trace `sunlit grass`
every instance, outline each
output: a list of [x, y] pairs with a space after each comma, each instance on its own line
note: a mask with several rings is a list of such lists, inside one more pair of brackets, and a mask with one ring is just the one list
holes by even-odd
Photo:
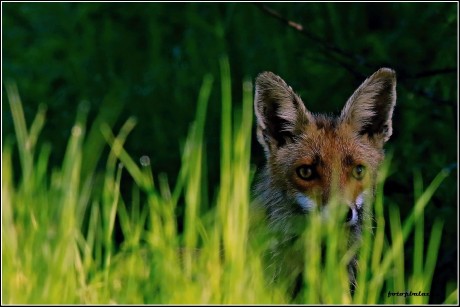
[[[219, 195], [215, 201], [208, 201], [207, 186], [217, 184], [207, 182], [206, 142], [203, 135], [209, 98], [215, 84], [213, 76], [205, 76], [198, 99], [196, 117], [182, 150], [182, 163], [176, 185], [171, 188], [165, 175], [152, 173], [148, 157], [135, 162], [123, 146], [136, 121], [130, 117], [115, 136], [109, 126], [102, 124], [100, 130], [110, 149], [104, 172], [82, 173], [93, 145], [99, 153], [102, 145], [86, 141], [86, 108], [80, 109], [71, 133], [62, 165], [49, 171], [48, 164], [52, 147], [47, 144], [37, 148], [37, 141], [45, 120], [45, 108], [40, 108], [31, 126], [27, 127], [17, 89], [11, 83], [6, 86], [16, 133], [16, 150], [7, 142], [2, 151], [2, 286], [3, 303], [56, 303], [101, 304], [112, 303], [261, 304], [293, 303], [292, 298], [285, 291], [292, 281], [289, 276], [272, 281], [265, 257], [273, 239], [264, 223], [256, 224], [250, 205], [250, 192], [254, 170], [250, 162], [253, 88], [250, 81], [243, 82], [242, 110], [232, 110], [230, 71], [227, 59], [222, 59], [220, 82], [222, 94], [221, 159]], [[298, 250], [305, 263], [303, 285], [294, 303], [361, 304], [428, 303], [429, 296], [389, 296], [390, 292], [430, 292], [443, 225], [438, 219], [433, 225], [424, 224], [424, 209], [448, 172], [444, 170], [424, 189], [420, 174], [415, 176], [414, 191], [417, 200], [409, 217], [401, 222], [398, 207], [389, 206], [390, 220], [384, 220], [384, 205], [383, 185], [390, 169], [389, 158], [381, 171], [371, 218], [366, 220], [361, 244], [348, 250], [345, 245], [347, 235], [342, 228], [336, 226], [345, 215], [339, 209], [326, 224], [316, 212], [307, 217]], [[349, 291], [346, 265], [357, 250], [359, 262], [356, 291], [353, 297]], [[128, 203], [120, 191], [122, 173], [128, 173], [135, 183]], [[179, 232], [175, 210], [180, 206], [184, 207], [183, 231]], [[404, 245], [412, 233], [415, 239], [413, 256], [404, 252]], [[17, 151], [22, 171], [15, 174], [11, 165]], [[446, 303], [456, 304], [457, 288], [446, 294]], [[117, 243], [113, 237], [118, 222], [124, 240]], [[404, 267], [404, 257], [412, 257], [413, 267]], [[430, 232], [428, 243], [423, 240], [424, 232]], [[390, 229], [390, 238], [385, 235], [386, 226]]]

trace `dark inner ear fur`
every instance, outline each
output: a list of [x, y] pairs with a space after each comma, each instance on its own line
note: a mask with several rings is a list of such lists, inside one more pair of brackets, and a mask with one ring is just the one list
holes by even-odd
[[388, 140], [392, 133], [392, 115], [396, 100], [396, 76], [393, 70], [386, 68], [381, 68], [370, 77], [363, 82], [354, 93], [347, 102], [341, 114], [341, 121], [349, 124], [361, 135], [367, 135], [371, 138], [377, 138], [384, 142]]
[[278, 147], [284, 146], [288, 140], [293, 140], [294, 136], [293, 132], [289, 130], [289, 121], [281, 117], [280, 114], [281, 112], [279, 102], [275, 101], [272, 101], [265, 104], [265, 108], [264, 112], [266, 120], [266, 126], [267, 128], [263, 131], [264, 137], [267, 141], [271, 138], [275, 139]]
[[258, 129], [263, 139], [259, 138], [259, 142], [269, 151], [274, 147], [278, 147], [282, 146], [293, 139], [302, 126], [308, 122], [308, 113], [302, 101], [284, 81], [278, 76], [270, 72], [264, 72], [259, 75], [256, 80], [255, 112], [257, 117]]
[[375, 102], [373, 107], [373, 111], [374, 115], [362, 127], [359, 133], [362, 135], [366, 134], [372, 137], [376, 134], [391, 135], [391, 115], [393, 107], [391, 94], [392, 90], [392, 82], [389, 80], [384, 80], [380, 91], [374, 97]]

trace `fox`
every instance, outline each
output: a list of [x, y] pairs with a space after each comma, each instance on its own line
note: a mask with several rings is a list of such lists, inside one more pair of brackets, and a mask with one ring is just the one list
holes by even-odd
[[[256, 78], [254, 105], [257, 139], [264, 151], [266, 163], [259, 173], [253, 190], [255, 206], [263, 210], [270, 229], [277, 231], [281, 234], [281, 239], [273, 254], [283, 254], [279, 249], [284, 249], [292, 240], [297, 218], [317, 209], [327, 211], [333, 196], [340, 206], [345, 206], [347, 212], [343, 227], [347, 227], [349, 231], [348, 238], [350, 245], [360, 239], [363, 229], [363, 220], [368, 217], [366, 207], [374, 200], [378, 170], [384, 159], [384, 145], [392, 134], [392, 121], [393, 111], [396, 104], [396, 72], [389, 68], [380, 68], [364, 81], [349, 98], [338, 116], [311, 113], [302, 100], [282, 78], [271, 72], [262, 72]], [[298, 285], [303, 269], [303, 255], [294, 255], [288, 253], [278, 265], [275, 275], [298, 273], [297, 284], [291, 290], [293, 295], [299, 291]], [[350, 289], [352, 295], [356, 286], [357, 261], [356, 255], [348, 265], [348, 274]]]

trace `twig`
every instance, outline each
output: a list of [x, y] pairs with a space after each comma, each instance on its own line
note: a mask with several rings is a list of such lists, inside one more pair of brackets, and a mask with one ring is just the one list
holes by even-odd
[[258, 3], [254, 4], [261, 9], [265, 13], [275, 18], [281, 22], [294, 29], [313, 41], [319, 44], [324, 48], [330, 51], [346, 57], [354, 57], [358, 58], [352, 54], [334, 45], [332, 45], [323, 40], [319, 37], [315, 35], [307, 30], [300, 24], [290, 20], [281, 15], [280, 13], [270, 8], [263, 4]]
[[439, 69], [434, 69], [420, 72], [410, 75], [412, 74], [403, 75], [404, 80], [405, 79], [417, 79], [421, 78], [430, 77], [438, 75], [455, 73], [459, 70], [456, 68], [443, 68]]
[[[327, 42], [319, 37], [310, 32], [302, 25], [296, 22], [290, 20], [283, 16], [277, 11], [270, 8], [263, 4], [258, 3], [254, 4], [263, 12], [267, 14], [300, 33], [320, 46], [325, 52], [329, 59], [343, 67], [351, 73], [357, 78], [361, 79], [367, 76], [355, 68], [356, 67], [375, 68], [376, 66], [365, 62], [364, 57], [355, 55]], [[404, 83], [405, 80], [423, 78], [438, 75], [455, 73], [459, 70], [453, 67], [429, 70], [416, 73], [408, 73], [403, 69], [397, 67], [393, 67], [398, 73], [398, 82]], [[407, 89], [413, 93], [438, 103], [449, 104], [453, 101], [436, 98], [426, 92], [415, 89], [407, 84], [403, 84]], [[342, 59], [336, 57], [341, 55]]]

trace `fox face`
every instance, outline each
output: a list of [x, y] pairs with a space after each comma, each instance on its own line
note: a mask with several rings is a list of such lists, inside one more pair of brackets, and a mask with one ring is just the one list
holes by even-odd
[[361, 232], [364, 208], [373, 199], [377, 171], [384, 157], [383, 146], [392, 134], [392, 115], [396, 100], [396, 77], [394, 70], [382, 68], [365, 80], [348, 99], [339, 116], [335, 117], [312, 113], [307, 109], [299, 96], [278, 76], [270, 72], [261, 73], [256, 80], [255, 103], [255, 112], [257, 120], [257, 139], [264, 149], [267, 161], [265, 168], [261, 171], [255, 189], [255, 202], [264, 208], [273, 229], [286, 233], [291, 233], [295, 217], [306, 214], [315, 208], [327, 213], [332, 201], [347, 208], [346, 224], [351, 228], [351, 240], [358, 238]]
[[305, 213], [317, 207], [326, 211], [332, 196], [338, 197], [336, 201], [349, 207], [347, 222], [350, 226], [358, 226], [360, 218], [360, 213], [364, 204], [372, 198], [377, 170], [384, 157], [383, 146], [392, 134], [392, 115], [396, 100], [396, 79], [394, 70], [383, 67], [363, 82], [345, 104], [340, 116], [334, 117], [314, 114], [308, 111], [301, 99], [280, 77], [270, 72], [265, 72], [259, 75], [256, 81], [255, 112], [257, 119], [257, 134], [258, 140], [265, 150], [267, 164], [256, 192], [259, 199], [265, 206], [272, 220], [283, 220], [292, 214]]

